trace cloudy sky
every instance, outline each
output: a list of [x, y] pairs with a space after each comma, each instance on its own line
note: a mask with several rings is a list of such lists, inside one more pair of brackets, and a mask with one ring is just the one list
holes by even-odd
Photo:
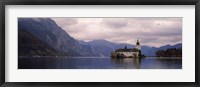
[[163, 17], [158, 17], [154, 18], [150, 17], [146, 17], [138, 18], [140, 17], [137, 17], [133, 18], [52, 18], [55, 22], [71, 36], [76, 39], [81, 40], [88, 41], [102, 39], [117, 43], [124, 43], [135, 44], [137, 39], [139, 39], [141, 43], [141, 45], [145, 45], [158, 47], [160, 46], [169, 44], [172, 45], [183, 42], [182, 41], [182, 18], [180, 17], [173, 17], [169, 18]]

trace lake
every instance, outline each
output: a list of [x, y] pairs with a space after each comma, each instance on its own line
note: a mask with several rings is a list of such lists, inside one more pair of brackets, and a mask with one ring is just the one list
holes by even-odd
[[118, 58], [100, 57], [76, 57], [72, 58], [62, 57], [47, 57], [39, 58], [36, 57], [32, 58], [19, 58], [18, 61], [18, 69], [182, 69], [182, 58], [177, 58], [169, 57], [171, 58], [164, 57], [160, 58], [154, 57], [149, 57], [140, 59], [134, 58]]

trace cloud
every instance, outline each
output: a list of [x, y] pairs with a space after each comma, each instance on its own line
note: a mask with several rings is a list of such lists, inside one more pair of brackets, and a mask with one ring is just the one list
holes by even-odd
[[50, 18], [53, 19], [57, 24], [58, 25], [61, 27], [73, 25], [78, 23], [78, 21], [76, 19], [72, 18]]
[[124, 27], [125, 27], [129, 24], [128, 23], [127, 19], [123, 18], [104, 18], [101, 23], [102, 24], [110, 28], [117, 29]]
[[112, 42], [119, 43], [124, 43], [135, 44], [136, 40], [140, 39], [142, 45], [147, 45], [156, 47], [168, 44], [172, 45], [178, 43], [182, 42], [182, 18], [180, 17], [173, 17], [169, 18], [165, 17], [136, 17], [132, 18], [52, 18], [53, 20], [69, 34], [74, 38], [76, 39], [88, 41], [93, 40], [100, 39], [104, 39]]

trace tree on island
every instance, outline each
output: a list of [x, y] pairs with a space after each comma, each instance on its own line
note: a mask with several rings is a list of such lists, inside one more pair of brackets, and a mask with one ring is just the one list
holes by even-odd
[[159, 57], [182, 57], [182, 48], [177, 48], [179, 49], [175, 48], [168, 48], [170, 49], [163, 50], [159, 50], [156, 52], [156, 56]]

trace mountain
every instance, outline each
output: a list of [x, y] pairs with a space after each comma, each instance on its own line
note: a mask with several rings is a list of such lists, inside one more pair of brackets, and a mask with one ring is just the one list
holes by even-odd
[[158, 47], [142, 46], [141, 47], [142, 53], [147, 56], [156, 56], [156, 52], [159, 50], [165, 50], [171, 48], [182, 48], [182, 43], [178, 43], [174, 45], [166, 45]]
[[87, 44], [91, 46], [96, 52], [98, 56], [110, 56], [111, 52], [115, 50], [114, 45], [116, 45], [112, 43], [105, 40], [94, 40], [87, 43]]
[[19, 54], [17, 55], [22, 56], [45, 56], [43, 55], [48, 56], [54, 56], [58, 55], [69, 56], [67, 55], [63, 52], [57, 51], [47, 44], [38, 39], [30, 33], [25, 30], [19, 29], [18, 32], [18, 52]]
[[84, 46], [83, 48], [74, 38], [73, 38], [57, 25], [52, 19], [48, 18], [19, 18], [18, 21], [18, 29], [26, 30], [28, 32], [43, 42], [47, 44], [51, 47], [58, 51], [60, 51], [66, 53], [66, 55], [71, 56], [90, 56], [95, 54], [89, 52], [88, 49], [86, 51]]
[[113, 43], [106, 40], [93, 40], [88, 42], [80, 41], [78, 42], [83, 45], [92, 46], [90, 47], [94, 50], [92, 51], [95, 52], [96, 56], [104, 56], [109, 57], [112, 51], [113, 51], [120, 48], [124, 48], [126, 45], [128, 48], [132, 48], [133, 46], [133, 45], [122, 43]]
[[159, 50], [165, 50], [171, 48], [182, 48], [182, 43], [177, 43], [179, 44], [171, 45], [166, 45], [159, 48]]
[[[110, 56], [111, 52], [117, 49], [126, 47], [127, 45], [127, 48], [133, 48], [135, 45], [123, 43], [113, 43], [106, 40], [95, 40], [87, 42], [76, 40], [72, 37], [55, 23], [52, 19], [48, 18], [18, 18], [18, 25], [19, 51], [19, 55], [57, 55], [76, 56], [102, 56]], [[167, 45], [159, 47], [141, 46], [142, 53], [147, 56], [155, 56], [156, 51], [158, 50], [172, 48], [182, 48], [182, 44], [180, 43], [181, 44], [171, 45]]]
[[145, 46], [141, 46], [142, 54], [144, 54], [146, 56], [155, 56], [155, 54], [157, 50], [157, 48], [155, 47]]
[[[84, 44], [90, 46], [91, 46], [92, 49], [96, 52], [98, 56], [107, 56], [109, 57], [112, 51], [113, 51], [120, 48], [125, 48], [123, 47], [127, 46], [127, 48], [133, 48], [136, 46], [134, 45], [123, 43], [114, 43], [104, 40], [94, 40], [92, 41], [87, 42], [81, 41], [79, 41], [80, 44]], [[173, 45], [167, 45], [159, 47], [142, 46], [141, 47], [142, 53], [147, 56], [156, 56], [156, 53], [157, 51], [162, 49], [163, 50], [170, 48], [182, 48], [182, 44], [180, 42], [179, 44]]]

